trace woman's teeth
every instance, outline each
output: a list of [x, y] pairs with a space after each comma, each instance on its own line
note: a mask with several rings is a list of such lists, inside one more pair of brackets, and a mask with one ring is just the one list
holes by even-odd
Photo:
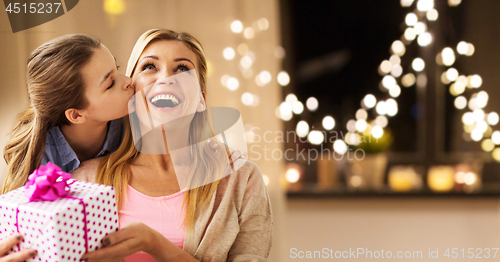
[[174, 96], [170, 94], [161, 94], [155, 96], [150, 100], [153, 105], [157, 107], [163, 108], [168, 107], [174, 107], [179, 104], [179, 100]]

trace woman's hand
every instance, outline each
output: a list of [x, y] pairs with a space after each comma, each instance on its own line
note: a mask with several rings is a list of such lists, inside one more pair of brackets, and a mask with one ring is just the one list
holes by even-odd
[[183, 250], [178, 247], [160, 234], [146, 225], [140, 222], [135, 222], [126, 225], [120, 230], [110, 234], [103, 238], [102, 242], [105, 247], [96, 251], [86, 253], [82, 258], [83, 260], [92, 261], [120, 261], [124, 258], [140, 251], [143, 251], [147, 253], [156, 261], [173, 261], [177, 262], [182, 261], [198, 261]]
[[105, 247], [96, 251], [90, 252], [85, 254], [82, 259], [90, 261], [120, 261], [124, 258], [140, 251], [143, 251], [149, 254], [154, 248], [155, 242], [154, 238], [156, 232], [144, 224], [139, 222], [136, 222], [128, 224], [118, 231], [107, 235], [101, 241]]
[[37, 253], [37, 251], [33, 249], [29, 249], [18, 252], [11, 253], [7, 255], [7, 253], [12, 247], [20, 242], [23, 238], [21, 234], [16, 233], [5, 239], [1, 241], [0, 242], [0, 262], [5, 262], [24, 261], [30, 258], [30, 257], [34, 257]]

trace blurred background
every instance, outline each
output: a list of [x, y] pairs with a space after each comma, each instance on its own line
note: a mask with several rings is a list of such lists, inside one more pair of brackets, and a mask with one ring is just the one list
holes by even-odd
[[[500, 248], [500, 135], [499, 120], [500, 104], [496, 100], [500, 95], [500, 51], [497, 47], [500, 39], [500, 0], [404, 0], [382, 1], [358, 0], [351, 1], [247, 0], [168, 1], [96, 0], [82, 1], [64, 15], [42, 25], [13, 34], [6, 11], [0, 13], [0, 135], [0, 147], [4, 147], [16, 116], [30, 105], [26, 90], [26, 60], [36, 47], [55, 37], [72, 33], [86, 33], [97, 37], [111, 50], [124, 73], [128, 57], [137, 38], [149, 28], [164, 28], [192, 33], [203, 44], [208, 60], [208, 105], [234, 107], [241, 112], [245, 128], [250, 160], [258, 164], [264, 176], [272, 202], [275, 222], [273, 246], [269, 261], [294, 261], [292, 251], [320, 251], [324, 248], [341, 251], [360, 248], [376, 251], [423, 251], [425, 259], [429, 250], [439, 250], [441, 261], [447, 248]], [[5, 163], [0, 162], [0, 180], [4, 179]]]

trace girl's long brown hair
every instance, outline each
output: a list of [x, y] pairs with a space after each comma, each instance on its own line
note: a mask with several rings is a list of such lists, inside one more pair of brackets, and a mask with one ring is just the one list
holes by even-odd
[[84, 94], [84, 82], [80, 73], [82, 69], [90, 60], [96, 49], [100, 47], [100, 41], [88, 35], [77, 34], [62, 36], [44, 44], [33, 51], [28, 60], [27, 79], [27, 85], [31, 106], [17, 117], [17, 123], [10, 133], [10, 139], [4, 149], [4, 158], [7, 164], [6, 178], [3, 185], [2, 194], [23, 186], [32, 172], [40, 165], [45, 146], [47, 132], [54, 126], [69, 124], [64, 111], [70, 108], [83, 109], [89, 104]]

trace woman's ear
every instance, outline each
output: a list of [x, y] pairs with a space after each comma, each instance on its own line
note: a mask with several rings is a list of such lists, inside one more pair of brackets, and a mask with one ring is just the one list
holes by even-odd
[[86, 117], [82, 114], [81, 114], [80, 110], [79, 110], [71, 108], [65, 111], [65, 115], [69, 122], [73, 124], [82, 124], [86, 122]]
[[201, 95], [200, 93], [200, 99], [196, 110], [198, 111], [196, 112], [201, 112], [206, 110], [206, 95], [205, 91], [202, 91]]

